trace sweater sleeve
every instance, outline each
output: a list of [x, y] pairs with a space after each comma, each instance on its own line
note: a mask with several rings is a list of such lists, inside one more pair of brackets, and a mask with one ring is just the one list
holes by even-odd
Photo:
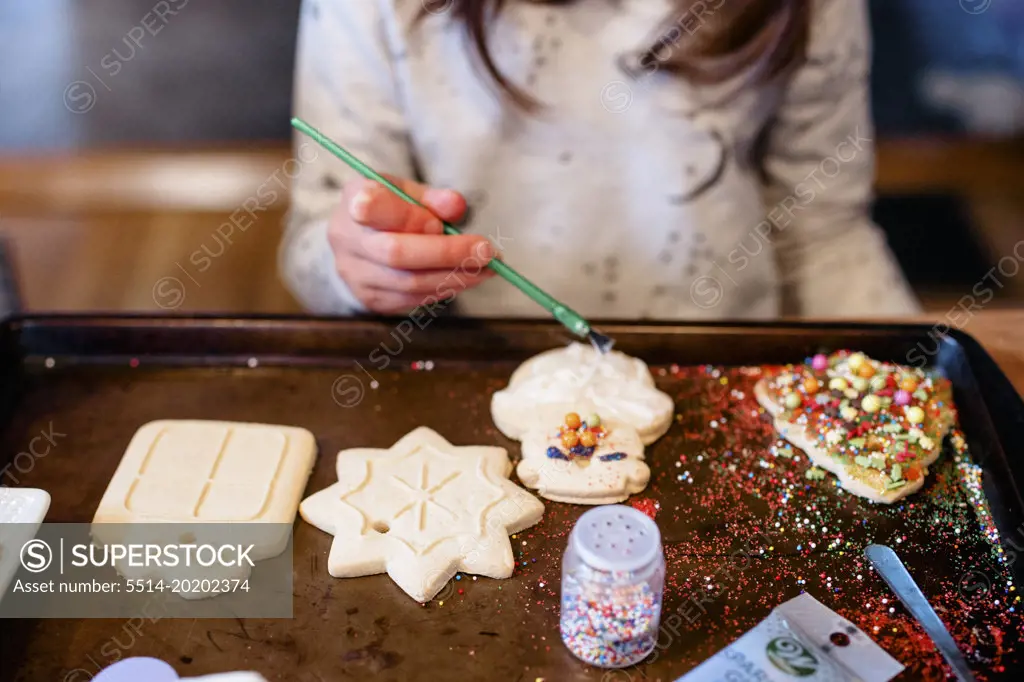
[[818, 0], [814, 2], [807, 63], [796, 72], [789, 83], [768, 136], [764, 164], [766, 178], [765, 195], [769, 219], [775, 227], [776, 252], [782, 277], [784, 312], [805, 317], [876, 317], [909, 315], [920, 308], [879, 227], [871, 221], [870, 208], [873, 197], [874, 150], [868, 86], [870, 45], [866, 0]]
[[[293, 113], [379, 171], [412, 178], [414, 166], [394, 72], [397, 34], [389, 31], [389, 0], [304, 0], [300, 17], [294, 91]], [[298, 172], [291, 174], [291, 204], [278, 256], [280, 277], [294, 296], [309, 311], [322, 314], [350, 314], [364, 309], [339, 275], [327, 237], [328, 218], [340, 201], [343, 184], [358, 176], [346, 165], [297, 132], [293, 138], [294, 158], [301, 164]]]

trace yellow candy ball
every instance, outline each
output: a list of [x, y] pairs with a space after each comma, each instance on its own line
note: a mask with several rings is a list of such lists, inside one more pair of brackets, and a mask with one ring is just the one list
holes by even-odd
[[862, 353], [857, 352], [850, 355], [847, 360], [847, 365], [853, 372], [857, 372], [866, 362], [866, 356]]
[[881, 409], [882, 405], [881, 399], [875, 395], [868, 395], [861, 401], [861, 406], [864, 411], [870, 413], [876, 413]]
[[907, 421], [912, 424], [919, 424], [923, 422], [925, 418], [925, 412], [920, 406], [911, 406], [906, 409], [905, 414]]

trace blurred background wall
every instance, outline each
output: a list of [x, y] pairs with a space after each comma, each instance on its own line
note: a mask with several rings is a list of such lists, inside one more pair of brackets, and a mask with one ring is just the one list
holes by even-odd
[[[35, 151], [131, 144], [282, 140], [287, 136], [292, 67], [300, 0], [166, 0], [163, 14], [158, 0], [6, 0], [0, 10], [0, 152]], [[1006, 136], [1024, 131], [1024, 3], [1019, 0], [874, 0], [870, 2], [875, 43], [874, 93], [875, 115], [881, 133], [888, 136], [961, 133]]]
[[4, 0], [0, 9], [0, 152], [50, 151], [118, 145], [285, 139], [300, 0], [150, 0]]
[[[223, 218], [282, 163], [287, 152], [292, 66], [300, 0], [6, 0], [0, 4], [0, 233], [7, 236], [28, 308], [75, 308], [156, 309], [151, 283], [206, 243]], [[920, 293], [939, 308], [965, 290], [1024, 237], [1022, 137], [1024, 133], [1024, 3], [1019, 0], [871, 0], [875, 39], [874, 104], [880, 139], [878, 217]], [[185, 309], [288, 310], [295, 306], [274, 280], [274, 247], [283, 200], [247, 234], [232, 243], [218, 264], [223, 276], [193, 285], [178, 307]], [[232, 285], [234, 268], [244, 268], [254, 291], [240, 294]], [[1017, 286], [1008, 286], [1004, 302], [1017, 302]], [[54, 271], [64, 272], [67, 281], [55, 281]]]

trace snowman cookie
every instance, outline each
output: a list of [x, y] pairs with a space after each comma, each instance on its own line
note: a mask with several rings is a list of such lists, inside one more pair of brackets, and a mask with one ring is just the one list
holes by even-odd
[[517, 474], [524, 485], [537, 490], [538, 494], [553, 501], [593, 505], [611, 504], [623, 501], [630, 495], [642, 491], [649, 481], [650, 471], [644, 460], [644, 446], [637, 431], [627, 424], [610, 420], [605, 422], [596, 414], [581, 416], [573, 411], [564, 417], [559, 424], [549, 423], [547, 428], [537, 428], [526, 433], [522, 441], [523, 458], [517, 468]]
[[570, 412], [582, 414], [596, 413], [609, 420], [623, 423], [634, 428], [645, 446], [652, 443], [665, 433], [671, 424], [674, 408], [673, 399], [656, 388], [651, 373], [644, 362], [617, 351], [601, 354], [591, 346], [573, 342], [567, 347], [547, 351], [527, 360], [512, 374], [508, 387], [495, 393], [491, 405], [492, 417], [497, 427], [509, 438], [521, 440], [527, 432], [539, 427], [547, 428]]

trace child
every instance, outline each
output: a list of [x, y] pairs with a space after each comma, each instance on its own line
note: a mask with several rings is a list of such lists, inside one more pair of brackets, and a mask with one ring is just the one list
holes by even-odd
[[[399, 313], [452, 296], [461, 315], [543, 316], [538, 306], [483, 266], [496, 253], [543, 289], [584, 315], [599, 318], [773, 318], [785, 313], [813, 317], [908, 315], [919, 308], [879, 229], [870, 220], [873, 150], [868, 94], [869, 43], [864, 0], [484, 0], [306, 0], [301, 16], [294, 112], [382, 173], [388, 173], [431, 211], [406, 204], [378, 185], [359, 178], [324, 151], [303, 167], [294, 183], [293, 208], [281, 250], [282, 277], [302, 304], [315, 313]], [[443, 236], [439, 219], [463, 223], [464, 236]]]

